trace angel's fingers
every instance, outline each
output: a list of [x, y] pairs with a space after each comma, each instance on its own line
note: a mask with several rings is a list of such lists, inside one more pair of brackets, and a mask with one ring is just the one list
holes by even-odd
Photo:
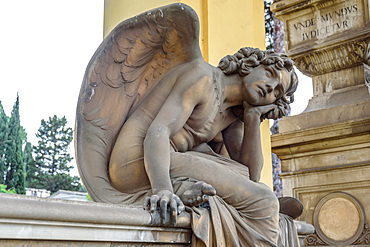
[[172, 223], [175, 227], [176, 226], [177, 218], [178, 211], [177, 202], [173, 196], [170, 202], [171, 217]]
[[145, 197], [144, 204], [143, 205], [143, 209], [149, 211], [150, 207], [150, 197], [146, 196], [148, 197]]
[[203, 202], [208, 202], [209, 200], [209, 196], [207, 195], [203, 195], [202, 198]]
[[283, 118], [282, 117], [287, 115], [287, 110], [285, 109], [280, 109], [279, 114], [279, 118]]
[[281, 109], [277, 108], [273, 110], [273, 119], [275, 120], [279, 118], [282, 118], [283, 117]]
[[160, 208], [162, 221], [165, 226], [168, 222], [168, 211], [167, 213], [168, 206], [168, 202], [167, 198], [162, 198], [160, 201]]
[[269, 119], [274, 119], [274, 110], [271, 111], [266, 114], [266, 118]]
[[260, 106], [261, 112], [263, 114], [267, 113], [273, 110], [278, 109], [278, 106], [275, 104], [268, 104], [270, 105]]
[[287, 115], [288, 113], [288, 109], [284, 107], [280, 107], [278, 108], [279, 110], [279, 118], [283, 118], [282, 117]]
[[185, 207], [183, 203], [179, 197], [175, 197], [175, 198], [177, 205], [177, 211], [178, 215], [182, 213], [185, 209]]
[[150, 212], [152, 213], [156, 211], [157, 210], [157, 206], [159, 198], [159, 196], [157, 195], [152, 195], [150, 199]]

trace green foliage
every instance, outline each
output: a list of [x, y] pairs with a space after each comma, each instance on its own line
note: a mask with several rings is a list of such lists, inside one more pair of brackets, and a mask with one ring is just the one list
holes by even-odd
[[265, 33], [266, 49], [273, 49], [274, 35], [274, 18], [273, 14], [270, 10], [270, 8], [272, 1], [270, 0], [265, 0], [264, 3], [264, 8], [265, 26]]
[[34, 160], [32, 154], [33, 149], [32, 148], [32, 144], [28, 142], [27, 142], [24, 149], [24, 160], [26, 167], [26, 179], [25, 184], [26, 182], [26, 187], [32, 187], [32, 184], [37, 183], [36, 179], [37, 180], [38, 180], [36, 174], [37, 168]]
[[17, 99], [14, 105], [7, 127], [7, 139], [5, 143], [5, 166], [6, 170], [5, 183], [8, 189], [15, 189], [16, 193], [21, 194], [25, 194], [25, 170], [24, 155], [22, 147], [23, 143], [27, 137], [23, 128], [20, 124], [19, 107], [19, 97], [17, 94]]
[[8, 118], [5, 113], [2, 105], [0, 100], [0, 184], [3, 184], [5, 180], [6, 170], [6, 159], [5, 155], [6, 145], [8, 138]]
[[[0, 188], [0, 192], [11, 193], [25, 194], [25, 187], [32, 187], [40, 189], [46, 189], [55, 192], [61, 189], [78, 191], [82, 188], [79, 182], [79, 177], [69, 175], [72, 168], [69, 164], [72, 158], [68, 152], [68, 148], [73, 138], [73, 133], [72, 129], [66, 127], [67, 121], [65, 117], [61, 118], [55, 116], [47, 121], [41, 120], [41, 126], [36, 135], [39, 139], [38, 145], [34, 147], [27, 140], [27, 134], [20, 124], [19, 107], [19, 98], [17, 94], [17, 99], [14, 105], [10, 118], [5, 113], [2, 105], [0, 101], [0, 184], [5, 184]], [[35, 153], [36, 159], [33, 158], [33, 152]]]
[[91, 196], [90, 198], [89, 194], [86, 194], [86, 198], [88, 201], [92, 201]]
[[29, 167], [29, 173], [27, 177], [27, 180], [30, 187], [47, 189], [53, 193], [61, 189], [68, 190], [78, 191], [81, 186], [79, 182], [79, 178], [76, 176], [70, 176], [70, 171], [73, 167], [69, 164], [72, 158], [68, 152], [68, 148], [73, 138], [73, 132], [71, 128], [66, 127], [67, 122], [66, 117], [58, 118], [55, 114], [53, 118], [49, 117], [49, 121], [42, 120], [41, 125], [36, 135], [39, 139], [37, 147], [35, 145], [33, 149], [35, 156], [35, 164], [34, 168]]
[[6, 188], [7, 186], [3, 184], [0, 184], [0, 193], [17, 194], [16, 193], [15, 189], [13, 189], [7, 190]]

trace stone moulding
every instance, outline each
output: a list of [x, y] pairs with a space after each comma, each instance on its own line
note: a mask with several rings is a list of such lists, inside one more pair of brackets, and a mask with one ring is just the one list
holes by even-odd
[[[151, 217], [149, 213], [141, 208], [114, 204], [67, 201], [56, 199], [39, 198], [19, 195], [0, 194], [1, 209], [0, 214], [0, 246], [18, 247], [23, 246], [45, 246], [52, 247], [69, 246], [84, 247], [88, 246], [121, 247], [179, 247], [188, 246], [192, 238], [192, 231], [190, 227], [190, 215], [184, 212], [179, 216], [176, 227], [159, 227], [151, 225]], [[302, 242], [306, 236], [314, 231], [313, 226], [302, 221], [294, 221]]]
[[[365, 224], [365, 212], [360, 202], [355, 197], [350, 194], [342, 192], [332, 192], [322, 198], [316, 206], [314, 214], [314, 220], [316, 232], [318, 236], [327, 243], [333, 245], [348, 245], [353, 243], [359, 239], [362, 235]], [[342, 231], [338, 237], [338, 232], [340, 228], [344, 228], [345, 232]], [[342, 216], [346, 211], [351, 212], [351, 215]], [[335, 207], [336, 204], [342, 205], [336, 208]], [[343, 236], [343, 233], [348, 234]], [[325, 215], [321, 217], [322, 213]], [[331, 216], [337, 216], [335, 217], [329, 217]], [[338, 227], [339, 224], [342, 227]]]
[[[370, 246], [370, 226], [367, 222], [364, 226], [361, 236], [355, 241], [350, 245], [353, 246], [359, 245], [362, 246]], [[326, 246], [330, 245], [323, 240], [315, 233], [313, 234], [308, 235], [305, 241], [306, 246]]]
[[[313, 150], [308, 148], [304, 150], [302, 147], [293, 149], [288, 147], [292, 145], [304, 145], [313, 143], [318, 142], [323, 139], [332, 139], [337, 141], [332, 143], [334, 147], [338, 147], [338, 142], [337, 144], [339, 138], [354, 135], [358, 136], [363, 135], [367, 136], [370, 130], [370, 117], [366, 117], [361, 119], [355, 120], [346, 121], [335, 123], [325, 126], [315, 126], [305, 129], [293, 131], [282, 134], [283, 133], [276, 134], [271, 136], [272, 146], [274, 152], [278, 152], [279, 155], [288, 156], [283, 158], [289, 158], [293, 155], [297, 155], [298, 152], [300, 153]], [[360, 143], [368, 143], [369, 139], [367, 138]], [[328, 146], [321, 148], [328, 149]], [[280, 153], [279, 150], [283, 150]]]
[[367, 223], [366, 223], [363, 229], [362, 234], [359, 238], [359, 239], [354, 242], [355, 245], [370, 245], [370, 225]]
[[271, 6], [271, 10], [277, 18], [283, 20], [285, 27], [285, 42], [288, 56], [294, 60], [298, 69], [304, 74], [311, 77], [328, 73], [355, 66], [364, 63], [367, 47], [370, 40], [369, 11], [368, 0], [354, 0], [350, 1], [340, 0], [312, 0], [308, 1], [296, 0], [283, 0], [277, 1]]
[[55, 199], [36, 198], [17, 195], [0, 194], [1, 205], [0, 216], [0, 241], [7, 240], [18, 240], [22, 241], [39, 240], [44, 240], [57, 242], [70, 241], [84, 241], [92, 243], [112, 243], [116, 242], [123, 243], [137, 243], [144, 247], [148, 243], [158, 246], [155, 244], [165, 244], [177, 246], [187, 246], [191, 240], [192, 234], [190, 227], [190, 221], [189, 214], [183, 213], [178, 222], [177, 227], [159, 227], [151, 226], [151, 217], [149, 213], [141, 208], [98, 203], [78, 202], [66, 201]]
[[368, 88], [369, 94], [370, 92], [370, 45], [368, 45], [364, 60], [364, 70], [365, 76], [364, 74], [365, 80], [365, 84]]
[[310, 235], [306, 238], [306, 246], [328, 246], [328, 244], [324, 241], [315, 233]]
[[328, 73], [342, 69], [349, 68], [358, 65], [360, 65], [365, 62], [365, 58], [368, 47], [369, 39], [365, 39], [363, 40], [353, 41], [337, 46], [314, 52], [301, 56], [293, 57], [295, 64], [300, 71], [304, 74], [310, 77]]

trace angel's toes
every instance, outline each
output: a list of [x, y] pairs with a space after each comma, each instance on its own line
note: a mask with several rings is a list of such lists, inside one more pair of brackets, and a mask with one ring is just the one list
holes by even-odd
[[187, 206], [192, 206], [194, 201], [194, 198], [196, 198], [196, 196], [192, 190], [186, 190], [181, 196], [180, 194], [180, 198], [183, 203]]
[[216, 195], [216, 191], [214, 187], [211, 185], [204, 182], [201, 183], [203, 183], [201, 188], [202, 194], [209, 196], [213, 196]]
[[208, 202], [208, 196], [204, 195], [202, 196], [198, 196], [193, 198], [188, 201], [189, 202], [189, 206], [198, 206], [206, 202]]

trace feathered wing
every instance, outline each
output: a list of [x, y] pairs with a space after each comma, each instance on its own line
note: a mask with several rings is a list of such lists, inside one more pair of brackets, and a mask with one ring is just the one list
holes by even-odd
[[118, 203], [123, 200], [130, 202], [123, 194], [113, 188], [109, 182], [108, 165], [110, 154], [117, 136], [128, 115], [135, 109], [142, 99], [156, 84], [161, 77], [173, 68], [201, 56], [199, 45], [199, 23], [196, 13], [189, 7], [183, 4], [173, 4], [164, 7], [152, 10], [122, 22], [106, 37], [91, 59], [86, 70], [78, 101], [76, 120], [75, 143], [77, 162], [80, 175], [83, 182], [92, 199], [96, 201]]

